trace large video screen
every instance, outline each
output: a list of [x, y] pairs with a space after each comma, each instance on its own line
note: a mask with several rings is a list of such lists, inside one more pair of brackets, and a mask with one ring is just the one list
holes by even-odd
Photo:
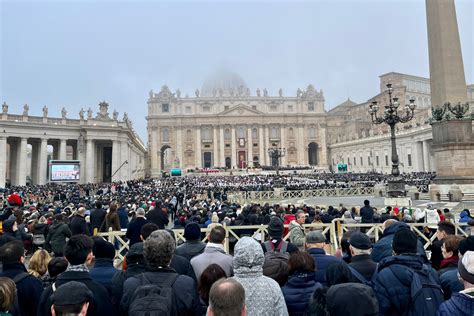
[[80, 180], [80, 161], [55, 161], [53, 160], [49, 162], [50, 168], [50, 181], [55, 182], [76, 182]]

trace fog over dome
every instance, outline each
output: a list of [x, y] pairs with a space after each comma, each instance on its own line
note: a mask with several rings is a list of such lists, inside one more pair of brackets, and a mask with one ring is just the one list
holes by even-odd
[[201, 96], [207, 97], [218, 96], [220, 95], [220, 90], [222, 90], [222, 96], [241, 95], [247, 95], [248, 88], [245, 82], [240, 75], [234, 72], [225, 69], [221, 69], [208, 76], [202, 86], [201, 92]]

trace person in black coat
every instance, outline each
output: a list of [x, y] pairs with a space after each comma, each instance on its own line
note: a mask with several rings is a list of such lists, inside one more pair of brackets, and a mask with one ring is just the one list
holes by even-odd
[[54, 291], [53, 286], [56, 288], [70, 281], [77, 281], [85, 284], [94, 295], [93, 299], [90, 304], [87, 313], [88, 316], [99, 315], [108, 315], [106, 316], [118, 315], [114, 305], [113, 306], [106, 288], [92, 279], [86, 266], [91, 263], [93, 256], [92, 252], [93, 242], [91, 238], [85, 235], [73, 235], [64, 248], [64, 254], [69, 263], [67, 270], [58, 276], [54, 284], [46, 289], [41, 296], [39, 305], [38, 316], [47, 316], [51, 315], [51, 296]]
[[0, 259], [3, 264], [3, 272], [0, 273], [0, 277], [7, 277], [15, 281], [17, 289], [18, 304], [21, 316], [36, 316], [40, 300], [43, 290], [42, 282], [28, 273], [23, 263], [25, 261], [23, 242], [16, 240], [7, 243], [0, 248]]
[[134, 244], [142, 241], [140, 236], [142, 227], [146, 224], [151, 222], [145, 218], [145, 212], [142, 208], [138, 208], [136, 212], [136, 218], [129, 223], [126, 235], [130, 242], [130, 246], [134, 245]]
[[[359, 273], [364, 277], [366, 281], [371, 281], [372, 278], [377, 268], [377, 264], [371, 259], [370, 254], [372, 244], [369, 237], [365, 234], [358, 232], [352, 232], [349, 238], [350, 249], [351, 255], [351, 262], [349, 265], [350, 268], [355, 270]], [[360, 280], [357, 277], [354, 279], [362, 283], [363, 280]]]
[[95, 209], [91, 211], [90, 218], [91, 230], [93, 233], [95, 228], [99, 232], [105, 220], [105, 217], [107, 213], [102, 207], [102, 203], [99, 201], [95, 203], [97, 204]]
[[360, 210], [361, 219], [361, 223], [373, 223], [374, 221], [374, 211], [370, 204], [369, 200], [364, 200], [364, 205]]
[[86, 208], [82, 207], [76, 211], [76, 213], [71, 219], [69, 226], [73, 236], [76, 235], [82, 234], [90, 236], [90, 232], [86, 221], [85, 220], [85, 209]]
[[0, 247], [11, 241], [17, 240], [22, 242], [22, 238], [21, 233], [18, 229], [17, 223], [16, 222], [16, 218], [13, 216], [2, 222], [4, 223], [3, 224], [3, 233], [0, 237]]
[[158, 206], [146, 214], [146, 218], [150, 221], [155, 224], [160, 228], [158, 229], [163, 229], [168, 225], [169, 221], [167, 214]]

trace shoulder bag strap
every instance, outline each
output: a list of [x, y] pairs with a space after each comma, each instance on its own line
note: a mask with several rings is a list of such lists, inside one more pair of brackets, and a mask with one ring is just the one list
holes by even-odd
[[354, 268], [349, 265], [350, 266], [348, 266], [354, 277], [358, 279], [360, 281], [364, 283], [367, 282], [366, 278], [359, 272]]
[[20, 272], [22, 273], [17, 274], [12, 280], [17, 284], [22, 280], [29, 276], [29, 274], [25, 272]]

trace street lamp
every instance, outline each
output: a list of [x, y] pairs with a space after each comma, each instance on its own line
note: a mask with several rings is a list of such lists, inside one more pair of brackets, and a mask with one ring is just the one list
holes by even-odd
[[391, 84], [386, 85], [389, 98], [389, 103], [384, 108], [383, 116], [379, 117], [377, 113], [379, 109], [376, 101], [373, 101], [369, 106], [368, 112], [371, 116], [372, 123], [377, 124], [385, 123], [390, 126], [391, 132], [391, 147], [392, 151], [391, 155], [392, 163], [392, 169], [391, 173], [393, 178], [388, 181], [388, 193], [389, 197], [405, 196], [405, 184], [403, 180], [400, 176], [399, 165], [399, 160], [396, 147], [395, 125], [398, 123], [405, 123], [409, 121], [413, 118], [416, 105], [415, 105], [413, 97], [410, 101], [399, 113], [399, 104], [397, 96], [392, 98], [393, 89]]
[[277, 143], [272, 143], [272, 147], [268, 149], [268, 153], [271, 159], [271, 163], [272, 167], [276, 170], [276, 174], [279, 175], [279, 170], [280, 158], [285, 156], [286, 152], [286, 148], [277, 147]]

